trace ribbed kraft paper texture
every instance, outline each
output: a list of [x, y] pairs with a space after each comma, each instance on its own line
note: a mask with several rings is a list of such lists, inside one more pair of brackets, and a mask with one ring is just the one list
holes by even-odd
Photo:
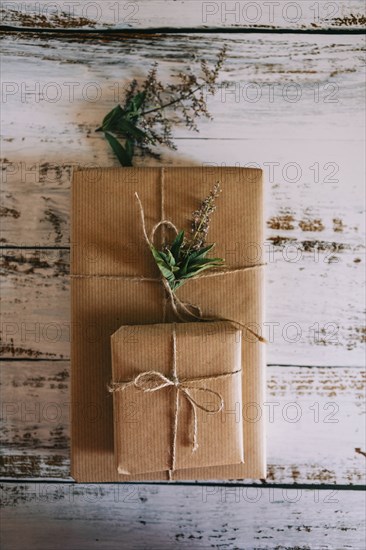
[[[263, 203], [262, 172], [256, 169], [199, 167], [164, 168], [164, 192], [162, 197], [162, 170], [158, 168], [123, 168], [78, 170], [73, 173], [72, 195], [71, 274], [87, 277], [71, 278], [72, 312], [72, 421], [71, 448], [72, 475], [79, 482], [89, 482], [167, 480], [167, 471], [130, 476], [117, 473], [114, 452], [113, 396], [106, 389], [112, 378], [110, 336], [123, 325], [137, 325], [176, 321], [169, 309], [164, 320], [163, 308], [164, 294], [161, 283], [123, 279], [98, 278], [97, 275], [159, 277], [159, 273], [143, 238], [138, 207], [134, 195], [137, 190], [143, 204], [149, 231], [163, 216], [173, 221], [178, 228], [188, 230], [191, 214], [217, 181], [221, 182], [222, 191], [210, 225], [209, 242], [216, 242], [215, 256], [223, 257], [228, 268], [238, 268], [263, 262]], [[242, 378], [243, 428], [245, 464], [183, 469], [176, 474], [175, 479], [224, 480], [231, 478], [265, 478], [266, 468], [263, 404], [264, 400], [264, 345], [244, 333], [242, 344]], [[200, 306], [205, 315], [234, 319], [259, 331], [263, 325], [263, 296], [264, 268], [259, 268], [208, 278], [191, 279], [177, 291], [180, 299]]]
[[[175, 371], [179, 381], [190, 380], [188, 387], [189, 394], [200, 405], [212, 410], [221, 405], [219, 398], [223, 398], [223, 409], [211, 415], [197, 407], [197, 449], [192, 453], [194, 427], [192, 409], [182, 392], [178, 393], [178, 406], [176, 435], [174, 444], [175, 409], [176, 389], [170, 385], [156, 391], [145, 392], [133, 386], [114, 392], [114, 422], [116, 465], [120, 473], [134, 474], [174, 470], [171, 476], [182, 475], [179, 470], [195, 467], [237, 464], [244, 462], [242, 415], [241, 331], [228, 322], [215, 322], [211, 323], [191, 322], [132, 326], [122, 326], [112, 337], [112, 378], [115, 383], [132, 381], [138, 374], [150, 371], [158, 372], [171, 380], [173, 376], [173, 362], [175, 356]], [[175, 451], [175, 461], [172, 463], [173, 443]], [[174, 337], [176, 353], [172, 353]], [[206, 389], [216, 391], [215, 396]]]

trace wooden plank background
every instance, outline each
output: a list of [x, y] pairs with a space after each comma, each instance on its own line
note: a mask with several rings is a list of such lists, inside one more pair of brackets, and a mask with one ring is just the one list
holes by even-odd
[[365, 6], [363, 0], [337, 0], [329, 2], [325, 0], [299, 0], [295, 3], [284, 0], [271, 1], [264, 3], [245, 0], [233, 1], [169, 0], [136, 0], [132, 2], [110, 0], [101, 2], [73, 1], [48, 2], [47, 0], [24, 0], [20, 2], [5, 2], [2, 12], [2, 22], [7, 25], [20, 27], [57, 28], [75, 29], [80, 28], [113, 28], [132, 29], [164, 27], [174, 29], [183, 27], [188, 28], [253, 28], [258, 27], [273, 30], [280, 28], [306, 30], [340, 29], [345, 30], [361, 28], [365, 21]]
[[[141, 77], [154, 59], [159, 62], [162, 78], [168, 78], [184, 65], [186, 56], [199, 51], [211, 58], [225, 42], [231, 52], [222, 75], [222, 86], [209, 104], [215, 121], [202, 123], [200, 134], [190, 134], [182, 128], [177, 129], [179, 153], [164, 153], [160, 162], [180, 164], [222, 163], [229, 165], [258, 165], [265, 170], [267, 189], [267, 242], [259, 252], [268, 264], [268, 301], [267, 324], [260, 329], [271, 342], [268, 355], [270, 364], [346, 366], [363, 365], [362, 345], [365, 335], [362, 326], [363, 307], [361, 296], [364, 249], [362, 162], [362, 119], [359, 115], [364, 96], [361, 54], [362, 40], [359, 36], [337, 38], [335, 48], [333, 37], [230, 37], [218, 35], [214, 45], [208, 36], [169, 36], [128, 40], [86, 41], [87, 49], [80, 55], [80, 41], [74, 38], [62, 42], [55, 38], [32, 38], [11, 35], [3, 39], [7, 85], [7, 114], [3, 127], [8, 137], [5, 146], [3, 243], [5, 267], [7, 271], [5, 303], [8, 313], [4, 318], [4, 357], [69, 357], [69, 328], [68, 271], [70, 165], [117, 165], [104, 140], [94, 132], [106, 111], [114, 105], [115, 95], [132, 76]], [[242, 92], [247, 84], [261, 90], [263, 97], [255, 103]], [[100, 90], [102, 96], [94, 102], [84, 99], [95, 90]], [[293, 84], [302, 98], [295, 102], [289, 101]], [[292, 44], [291, 54], [282, 51], [286, 41]], [[139, 164], [157, 164], [150, 159], [141, 158]], [[341, 284], [343, 289], [335, 301], [334, 294]], [[27, 291], [19, 294], [19, 285], [27, 285]], [[112, 53], [116, 50], [120, 53], [117, 62]]]
[[[362, 446], [364, 429], [363, 402], [364, 373], [362, 369], [352, 368], [315, 368], [270, 366], [267, 371], [268, 388], [265, 402], [259, 407], [248, 408], [245, 414], [247, 419], [254, 421], [261, 415], [267, 420], [268, 442], [268, 482], [277, 484], [331, 484], [361, 486], [364, 481], [364, 456], [357, 450]], [[41, 361], [30, 363], [26, 361], [4, 362], [2, 374], [3, 392], [3, 412], [2, 441], [4, 454], [2, 468], [7, 477], [46, 477], [70, 479], [69, 468], [69, 428], [70, 410], [69, 387], [69, 361]], [[342, 447], [336, 436], [342, 432]]]
[[7, 507], [3, 510], [5, 549], [32, 547], [42, 550], [70, 548], [81, 550], [101, 548], [135, 550], [146, 548], [153, 550], [184, 548], [262, 549], [273, 548], [289, 549], [332, 548], [363, 548], [363, 535], [359, 528], [363, 520], [365, 494], [361, 492], [326, 490], [315, 492], [303, 489], [270, 489], [241, 487], [161, 486], [112, 485], [86, 486], [18, 483], [4, 486], [3, 497]]
[[[240, 13], [226, 14], [229, 2], [157, 1], [91, 3], [73, 3], [71, 16], [63, 4], [12, 2], [3, 5], [3, 58], [2, 235], [2, 312], [1, 341], [2, 422], [1, 426], [5, 548], [59, 548], [61, 544], [73, 548], [213, 548], [363, 548], [361, 516], [364, 510], [365, 457], [364, 422], [364, 227], [364, 54], [362, 37], [356, 34], [364, 23], [363, 3], [358, 0], [338, 2], [281, 2], [266, 14], [262, 5], [259, 21], [248, 21], [256, 7], [238, 1]], [[265, 169], [267, 239], [260, 252], [267, 263], [267, 324], [260, 328], [268, 340], [267, 401], [260, 406], [268, 426], [268, 481], [246, 480], [224, 484], [75, 486], [69, 474], [69, 191], [72, 165], [117, 166], [104, 140], [94, 131], [107, 111], [118, 101], [131, 77], [142, 78], [156, 59], [162, 81], [169, 79], [188, 63], [198, 62], [201, 55], [211, 60], [224, 43], [230, 49], [217, 93], [208, 102], [215, 121], [201, 123], [198, 135], [177, 127], [175, 133], [178, 152], [161, 151], [161, 159], [137, 158], [137, 165], [216, 163], [230, 165], [257, 165]], [[171, 33], [107, 35], [110, 29], [136, 30], [168, 26]], [[267, 32], [246, 35], [257, 26]], [[299, 21], [293, 16], [298, 5], [302, 8]], [[66, 31], [78, 29], [80, 34], [65, 35]], [[290, 34], [285, 30], [300, 30], [302, 35]], [[133, 22], [129, 10], [137, 11]]]

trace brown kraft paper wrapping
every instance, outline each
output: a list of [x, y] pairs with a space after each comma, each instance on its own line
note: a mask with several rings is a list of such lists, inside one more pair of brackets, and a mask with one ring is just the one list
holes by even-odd
[[[226, 322], [213, 323], [180, 323], [131, 326], [122, 326], [112, 337], [112, 375], [113, 385], [116, 466], [119, 473], [134, 474], [153, 472], [170, 471], [173, 480], [181, 469], [196, 467], [244, 463], [242, 415], [241, 331]], [[190, 399], [194, 399], [197, 418], [196, 427], [197, 447], [194, 451], [194, 415]], [[178, 390], [172, 385], [175, 372], [182, 389]], [[155, 375], [154, 371], [164, 376], [166, 380]]]
[[[176, 321], [169, 308], [165, 308], [165, 292], [160, 282], [143, 280], [139, 277], [159, 279], [159, 272], [143, 238], [135, 192], [139, 194], [144, 207], [146, 223], [149, 230], [163, 218], [172, 220], [176, 227], [189, 230], [189, 217], [217, 181], [221, 182], [222, 192], [210, 225], [209, 242], [216, 242], [215, 256], [225, 258], [226, 266], [237, 271], [213, 277], [192, 279], [178, 290], [177, 294], [182, 301], [199, 305], [204, 315], [235, 320], [260, 332], [263, 321], [263, 268], [244, 270], [240, 268], [262, 263], [263, 229], [263, 205], [262, 172], [256, 169], [199, 167], [195, 168], [137, 168], [95, 169], [75, 171], [73, 176], [72, 195], [71, 291], [72, 297], [72, 435], [71, 456], [73, 477], [80, 482], [97, 482], [168, 479], [166, 471], [132, 475], [118, 474], [115, 463], [114, 440], [113, 399], [106, 389], [112, 378], [110, 336], [123, 325], [139, 325]], [[245, 464], [187, 468], [176, 473], [175, 479], [196, 479], [265, 478], [266, 472], [263, 406], [264, 396], [264, 345], [244, 331], [242, 345], [242, 378], [243, 428]]]

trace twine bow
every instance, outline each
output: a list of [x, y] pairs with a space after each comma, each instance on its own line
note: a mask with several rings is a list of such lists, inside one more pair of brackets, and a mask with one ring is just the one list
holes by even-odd
[[[177, 375], [177, 341], [175, 325], [174, 324], [172, 335], [172, 376], [168, 377], [157, 371], [153, 370], [140, 373], [131, 380], [111, 383], [108, 387], [109, 392], [125, 391], [128, 388], [134, 387], [135, 389], [146, 393], [159, 391], [169, 387], [174, 387], [176, 391], [171, 453], [171, 467], [169, 471], [169, 479], [171, 479], [175, 469], [179, 408], [179, 398], [181, 394], [184, 397], [191, 408], [193, 420], [192, 452], [196, 452], [199, 447], [198, 440], [198, 415], [197, 408], [208, 414], [217, 414], [224, 408], [224, 400], [221, 394], [205, 386], [191, 386], [198, 382], [209, 381], [232, 376], [241, 372], [241, 369], [231, 372], [211, 376], [179, 379]], [[210, 408], [201, 403], [191, 395], [190, 390], [198, 391], [213, 396], [217, 403], [211, 408]]]
[[[145, 282], [163, 284], [167, 298], [163, 300], [163, 322], [165, 322], [166, 312], [166, 305], [169, 301], [173, 311], [177, 319], [184, 322], [188, 320], [203, 321], [228, 321], [246, 331], [255, 337], [259, 342], [266, 343], [266, 339], [254, 331], [246, 325], [234, 320], [225, 318], [203, 317], [201, 308], [197, 305], [182, 302], [170, 287], [168, 282], [163, 276], [155, 277], [138, 276], [130, 275], [86, 274], [79, 274], [73, 273], [69, 276], [73, 279], [101, 279], [114, 281], [119, 280], [128, 280], [136, 282]], [[135, 195], [139, 205], [143, 235], [146, 242], [150, 248], [153, 241], [157, 228], [166, 226], [171, 228], [178, 234], [176, 226], [169, 220], [165, 219], [164, 211], [165, 199], [164, 187], [165, 175], [163, 166], [160, 172], [160, 180], [161, 202], [160, 206], [161, 214], [161, 220], [153, 228], [149, 239], [147, 233], [144, 212], [141, 201], [137, 193]], [[199, 278], [208, 278], [255, 270], [262, 268], [266, 264], [263, 263], [233, 268], [216, 269], [210, 272], [200, 273]]]
[[[174, 423], [172, 447], [172, 463], [169, 472], [169, 479], [172, 479], [172, 475], [175, 469], [177, 428], [178, 424], [179, 396], [183, 395], [191, 407], [193, 414], [193, 445], [192, 450], [196, 451], [198, 447], [198, 433], [197, 408], [205, 412], [215, 414], [221, 411], [224, 405], [222, 396], [217, 392], [205, 387], [193, 387], [189, 384], [207, 379], [211, 380], [236, 375], [242, 370], [206, 377], [179, 380], [176, 374], [176, 336], [174, 328], [173, 335], [173, 374], [171, 379], [156, 371], [147, 371], [139, 374], [132, 380], [125, 382], [115, 382], [108, 385], [109, 392], [123, 391], [127, 388], [133, 386], [138, 390], [145, 392], [159, 391], [167, 387], [175, 387], [176, 391]], [[247, 326], [237, 321], [225, 318], [203, 317], [202, 312], [199, 306], [182, 302], [171, 289], [167, 280], [163, 277], [147, 277], [141, 276], [71, 273], [70, 278], [77, 279], [130, 280], [137, 282], [162, 283], [174, 313], [179, 320], [184, 321], [191, 319], [198, 321], [228, 321], [252, 334], [259, 342], [266, 342], [265, 339]], [[161, 226], [171, 227], [178, 234], [176, 226], [169, 220], [164, 219], [164, 168], [162, 168], [160, 181], [161, 187], [161, 220], [152, 229], [150, 239], [147, 235], [144, 212], [139, 196], [135, 193], [136, 198], [139, 204], [143, 234], [146, 242], [150, 248], [157, 230]], [[209, 273], [200, 274], [200, 277], [207, 278], [258, 269], [266, 264], [256, 264], [237, 268], [216, 269]], [[218, 404], [212, 411], [193, 398], [190, 392], [192, 389], [214, 395]], [[164, 321], [165, 315], [166, 300], [164, 300]]]
[[[265, 339], [247, 326], [235, 320], [221, 317], [203, 317], [201, 308], [197, 305], [183, 302], [179, 298], [171, 288], [166, 278], [161, 276], [161, 281], [163, 285], [175, 316], [184, 323], [188, 319], [199, 321], [228, 321], [255, 336], [258, 341], [265, 343]], [[159, 222], [153, 227], [149, 238], [147, 233], [144, 210], [139, 195], [135, 191], [135, 196], [139, 206], [142, 230], [145, 241], [150, 249], [154, 244], [154, 239], [157, 229], [161, 226], [166, 226], [171, 227], [178, 235], [178, 230], [174, 224], [169, 220], [164, 219]], [[226, 273], [240, 272], [244, 270], [261, 267], [259, 264], [254, 266], [227, 270], [214, 270], [213, 272], [203, 274], [205, 278], [212, 276], [222, 275]], [[165, 317], [165, 306], [164, 308], [164, 319]]]

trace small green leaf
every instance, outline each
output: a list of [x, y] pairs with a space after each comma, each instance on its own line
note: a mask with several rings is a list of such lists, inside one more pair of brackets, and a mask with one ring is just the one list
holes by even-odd
[[180, 231], [176, 237], [175, 238], [171, 246], [171, 252], [174, 257], [177, 262], [179, 258], [179, 256], [180, 250], [183, 243], [184, 237], [184, 231]]
[[165, 263], [170, 270], [172, 267], [168, 254], [162, 251], [157, 251], [157, 252]]
[[105, 132], [105, 136], [117, 158], [122, 166], [127, 167], [132, 166], [132, 159], [127, 151], [113, 135], [108, 132]]
[[135, 111], [138, 111], [141, 107], [146, 97], [146, 92], [139, 92], [132, 98], [131, 103]]
[[171, 266], [175, 266], [176, 265], [176, 261], [175, 258], [170, 250], [168, 248], [167, 253], [169, 263]]
[[215, 245], [216, 244], [211, 244], [204, 247], [199, 249], [199, 250], [192, 252], [189, 256], [189, 263], [191, 263], [195, 260], [196, 260], [200, 258], [204, 258], [207, 254]]
[[211, 267], [216, 267], [216, 265], [207, 264], [193, 271], [188, 273], [182, 277], [182, 278], [186, 279], [195, 277], [201, 272], [208, 269], [213, 268]]
[[185, 261], [180, 270], [180, 275], [182, 276], [186, 274], [187, 272], [189, 260], [189, 257], [187, 257]]
[[127, 118], [123, 118], [118, 121], [118, 123], [116, 127], [120, 132], [125, 134], [129, 134], [139, 141], [148, 139], [148, 135], [144, 132], [138, 128], [131, 122], [126, 119]]
[[111, 130], [112, 131], [115, 129], [121, 117], [123, 117], [124, 112], [120, 105], [118, 105], [114, 108], [104, 117], [101, 128], [105, 131]]
[[127, 155], [131, 158], [131, 161], [134, 154], [134, 144], [132, 140], [128, 139], [127, 139], [125, 143], [125, 147]]
[[174, 281], [175, 277], [173, 273], [169, 268], [165, 260], [164, 260], [161, 255], [165, 253], [163, 253], [159, 251], [153, 246], [151, 246], [151, 251], [158, 267], [163, 275], [169, 282], [169, 283]]
[[152, 245], [151, 244], [150, 248], [155, 260], [156, 260], [157, 264], [159, 262], [166, 262], [166, 257], [164, 253], [160, 251], [159, 251]]
[[219, 265], [223, 262], [223, 260], [219, 258], [201, 258], [197, 260], [192, 264], [189, 264], [188, 269], [190, 270], [194, 270], [195, 268], [210, 264]]

